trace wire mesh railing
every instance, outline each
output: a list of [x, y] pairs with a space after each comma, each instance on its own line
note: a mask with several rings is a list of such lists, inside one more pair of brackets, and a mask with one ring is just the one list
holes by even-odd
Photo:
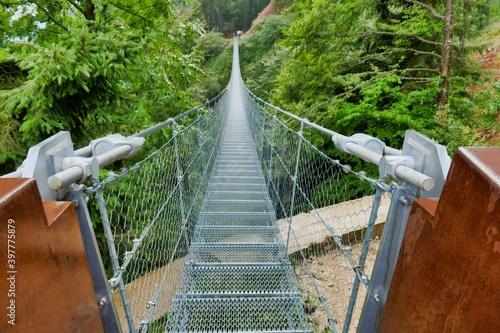
[[207, 187], [207, 182], [217, 155], [228, 95], [223, 95], [216, 105], [210, 108], [199, 108], [197, 117], [187, 127], [173, 123], [174, 130], [167, 142], [143, 160], [117, 174], [111, 172], [106, 179], [97, 182], [88, 190], [89, 194], [95, 194], [95, 203], [90, 206], [97, 206], [102, 224], [95, 226], [102, 229], [108, 249], [101, 249], [105, 254], [103, 258], [121, 325], [126, 332], [163, 332], [162, 328], [176, 291], [180, 283], [181, 272], [187, 259], [187, 252]]
[[[318, 332], [348, 331], [353, 315], [358, 318], [367, 288], [359, 288], [360, 283], [367, 285], [373, 265], [378, 244], [376, 240], [383, 227], [379, 223], [384, 222], [389, 203], [387, 195], [381, 195], [387, 187], [378, 181], [370, 178], [362, 171], [357, 172], [322, 153], [303, 137], [304, 122], [297, 133], [280, 120], [279, 109], [260, 104], [257, 98], [247, 91], [246, 105], [261, 164], [278, 220], [278, 225], [286, 242], [286, 248], [292, 262], [311, 326]], [[377, 219], [377, 214], [381, 203], [383, 207]]]
[[[377, 218], [380, 206], [385, 213], [390, 201], [382, 194], [389, 189], [384, 184], [325, 155], [303, 137], [305, 122], [299, 122], [298, 132], [287, 126], [280, 110], [260, 101], [248, 91], [235, 87], [244, 83], [235, 79], [231, 84], [238, 92], [238, 98], [251, 131], [252, 143], [243, 143], [243, 127], [232, 124], [228, 130], [236, 136], [221, 144], [226, 110], [241, 106], [228, 101], [232, 93], [226, 93], [212, 110], [198, 117], [186, 127], [175, 125], [173, 134], [166, 144], [142, 161], [118, 174], [113, 174], [90, 189], [95, 195], [109, 252], [108, 273], [122, 327], [131, 332], [197, 331], [209, 327], [238, 331], [243, 327], [264, 328], [277, 327], [303, 331], [299, 326], [319, 332], [347, 332], [358, 316], [366, 290], [361, 284], [367, 285], [378, 245], [375, 239], [385, 219], [384, 212]], [[297, 317], [295, 321], [266, 318], [275, 309]], [[273, 267], [272, 262], [291, 262], [294, 270]], [[248, 297], [247, 289], [253, 292], [256, 287], [266, 299]], [[262, 186], [269, 190], [269, 203], [263, 207]], [[231, 322], [248, 311], [256, 313], [242, 322]], [[215, 310], [218, 323], [198, 322], [212, 315]], [[219, 267], [221, 261], [238, 265], [227, 269]], [[287, 304], [275, 295], [288, 295]], [[302, 299], [298, 298], [295, 280], [299, 287]], [[308, 324], [304, 322], [302, 308], [307, 315]], [[233, 244], [226, 241], [237, 238], [241, 240]], [[249, 149], [256, 149], [257, 155], [249, 154]], [[260, 244], [253, 244], [252, 239], [259, 239]]]
[[[242, 313], [265, 305], [291, 313], [303, 307], [313, 332], [348, 331], [352, 320], [359, 315], [366, 288], [359, 288], [360, 284], [367, 284], [377, 245], [372, 239], [378, 235], [385, 214], [376, 219], [380, 205], [386, 211], [389, 200], [382, 199], [385, 185], [323, 154], [303, 137], [304, 122], [297, 132], [288, 127], [272, 107], [259, 105], [259, 101], [243, 90], [241, 96], [248, 121], [257, 153], [254, 163], [249, 168], [248, 153], [241, 153], [249, 147], [229, 148], [220, 145], [224, 119], [230, 94], [226, 93], [217, 105], [185, 127], [175, 125], [173, 134], [166, 144], [145, 159], [118, 174], [112, 174], [89, 189], [95, 196], [107, 245], [106, 267], [122, 327], [129, 332], [163, 332], [170, 327], [197, 330], [205, 324], [185, 322], [180, 311], [188, 311], [190, 318], [204, 319], [216, 309], [227, 314], [227, 329], [232, 330], [231, 318], [242, 314], [226, 312], [228, 307], [239, 307]], [[235, 295], [253, 289], [254, 279], [271, 284], [265, 286], [264, 295], [298, 294], [295, 285], [297, 280], [302, 299], [284, 307], [280, 299], [254, 299], [254, 304], [231, 298], [209, 300], [206, 294], [228, 289]], [[286, 322], [263, 320], [270, 313], [268, 308], [261, 316], [257, 310], [255, 318], [240, 325], [257, 328]], [[255, 262], [258, 268], [242, 266], [227, 272], [222, 269], [212, 273], [210, 265], [219, 263], [221, 259], [240, 265], [250, 261]], [[273, 271], [274, 267], [258, 266], [277, 260], [287, 253], [293, 269]], [[269, 207], [262, 207], [262, 186], [268, 186], [274, 226], [269, 225]], [[256, 237], [266, 244], [220, 244], [236, 236], [240, 239], [250, 240]], [[181, 296], [194, 293], [206, 295], [186, 307]], [[203, 269], [189, 266], [188, 261], [204, 263]], [[193, 229], [197, 223], [210, 223], [210, 228]], [[228, 197], [226, 193], [238, 193], [238, 199]], [[263, 177], [266, 185], [254, 182]], [[289, 288], [283, 285], [283, 281], [292, 281]], [[263, 281], [259, 276], [277, 278]], [[196, 280], [196, 287], [188, 282]], [[210, 283], [202, 284], [208, 278]]]
[[[127, 138], [117, 134], [94, 140], [86, 147], [74, 151], [69, 132], [59, 133], [30, 149], [26, 163], [7, 177], [36, 177], [42, 198], [74, 200], [103, 325], [110, 331], [147, 332], [349, 332], [357, 321], [363, 331], [378, 321], [385, 302], [411, 203], [426, 190], [428, 196], [440, 194], [449, 164], [444, 147], [415, 132], [408, 132], [402, 151], [387, 146], [382, 141], [361, 133], [346, 137], [262, 101], [245, 88], [240, 75], [237, 38], [234, 45], [232, 78], [228, 89], [211, 101]], [[322, 153], [304, 137], [312, 129], [328, 135], [340, 152], [353, 155], [354, 168]], [[146, 157], [126, 168], [103, 175], [107, 166], [137, 153], [140, 148]], [[381, 181], [370, 177], [376, 165]], [[154, 133], [154, 137], [144, 145], [144, 137]], [[383, 235], [377, 256], [378, 238], [383, 229]], [[152, 149], [159, 142], [167, 142], [158, 149]], [[111, 297], [115, 306], [105, 307]], [[178, 124], [182, 119], [191, 119], [187, 124]], [[382, 265], [375, 266], [375, 256]]]

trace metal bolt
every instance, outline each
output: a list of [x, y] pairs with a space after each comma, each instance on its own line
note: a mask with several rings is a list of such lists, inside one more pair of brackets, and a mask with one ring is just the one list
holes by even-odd
[[380, 296], [379, 294], [375, 294], [373, 297], [373, 298], [376, 303], [380, 303]]
[[102, 298], [98, 301], [98, 307], [99, 309], [103, 309], [106, 305], [107, 301], [106, 303], [106, 298], [104, 297]]
[[81, 185], [77, 184], [71, 184], [70, 187], [72, 191], [76, 192], [80, 192], [84, 190], [85, 186], [80, 184]]
[[409, 203], [409, 200], [407, 196], [401, 196], [399, 199], [400, 202], [406, 205], [410, 204]]

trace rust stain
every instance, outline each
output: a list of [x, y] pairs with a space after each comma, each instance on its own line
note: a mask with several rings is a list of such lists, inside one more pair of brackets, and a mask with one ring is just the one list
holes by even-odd
[[[71, 202], [42, 201], [34, 179], [0, 179], [0, 249], [7, 249], [8, 241], [15, 241], [15, 260], [10, 268], [13, 284], [5, 279], [0, 279], [0, 290], [15, 289], [15, 297], [0, 297], [0, 308], [7, 309], [7, 302], [15, 304], [15, 309], [11, 310], [13, 324], [6, 320], [0, 321], [0, 332], [24, 333], [29, 332], [65, 332], [69, 330], [76, 332], [104, 332], [98, 310], [79, 226], [74, 207]], [[0, 262], [7, 263], [7, 251], [0, 250]], [[8, 225], [15, 225], [15, 238], [9, 237], [14, 229]]]
[[43, 202], [43, 206], [45, 213], [45, 214], [47, 221], [46, 225], [51, 226], [70, 206], [74, 206], [72, 202], [61, 202], [49, 200], [44, 200]]

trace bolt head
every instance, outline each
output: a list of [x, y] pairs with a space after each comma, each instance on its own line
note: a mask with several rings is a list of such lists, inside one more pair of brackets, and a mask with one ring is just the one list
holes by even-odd
[[409, 203], [409, 200], [407, 196], [401, 196], [399, 199], [400, 202], [406, 205], [410, 204]]
[[98, 308], [101, 309], [105, 307], [106, 305], [106, 298], [104, 297], [102, 298], [98, 301]]

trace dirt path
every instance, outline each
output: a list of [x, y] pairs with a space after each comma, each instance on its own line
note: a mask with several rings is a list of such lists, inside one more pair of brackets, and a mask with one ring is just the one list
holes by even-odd
[[[363, 231], [368, 223], [374, 196], [366, 196], [361, 198], [344, 202], [342, 203], [317, 209], [317, 212], [312, 211], [307, 213], [303, 213], [293, 216], [292, 221], [292, 227], [299, 243], [292, 241], [289, 247], [288, 253], [293, 253], [301, 249], [309, 248], [312, 244], [321, 244], [328, 240], [332, 236], [326, 225], [340, 235], [348, 235]], [[386, 193], [382, 198], [375, 224], [378, 225], [385, 222], [390, 203], [390, 199]], [[288, 222], [284, 219], [276, 221], [280, 229], [283, 239], [286, 240], [288, 232]]]
[[[169, 268], [168, 265], [151, 272], [133, 281], [126, 285], [127, 296], [131, 306], [131, 310], [135, 328], [138, 330], [140, 324], [147, 316], [149, 310], [148, 306], [148, 302], [152, 300], [156, 290], [160, 287], [162, 280], [164, 280], [150, 323], [160, 319], [169, 311], [173, 299], [179, 287], [181, 276], [187, 257], [183, 257], [172, 262]], [[115, 290], [113, 294], [114, 301], [123, 331], [125, 333], [129, 332], [122, 301], [119, 291]]]

